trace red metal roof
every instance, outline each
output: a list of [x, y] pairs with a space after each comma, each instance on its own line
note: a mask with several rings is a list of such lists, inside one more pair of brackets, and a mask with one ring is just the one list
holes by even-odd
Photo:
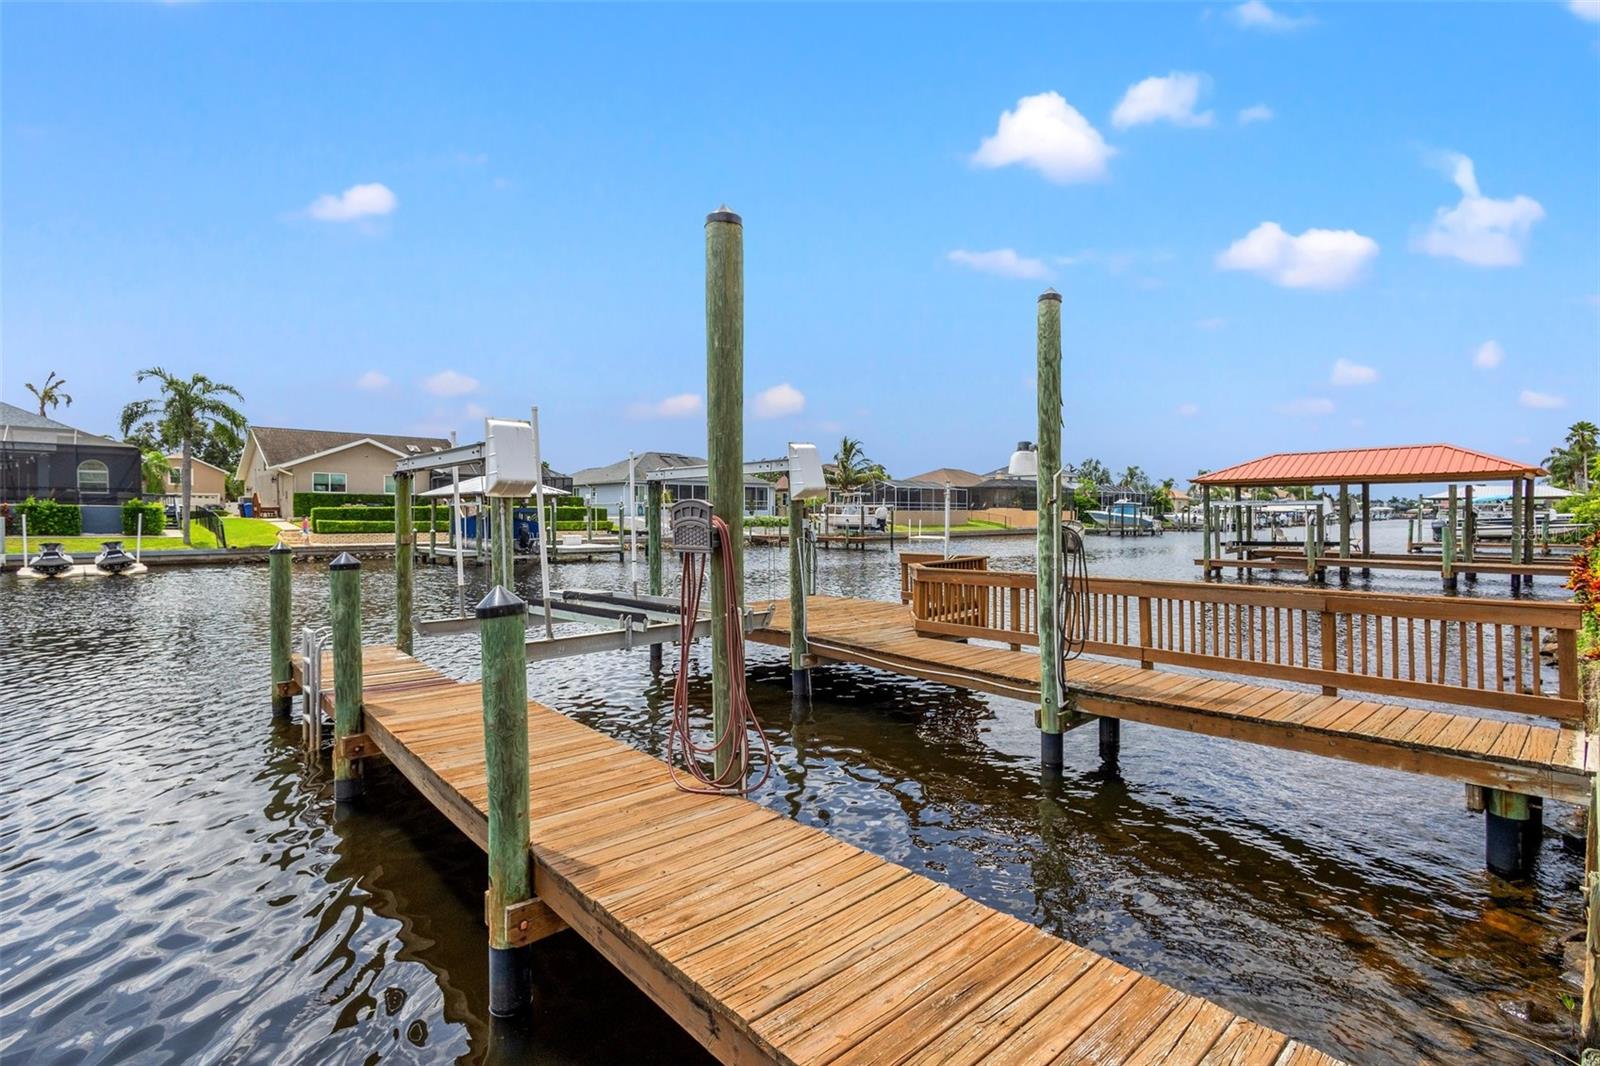
[[1448, 444], [1415, 445], [1313, 452], [1277, 453], [1200, 476], [1193, 483], [1204, 485], [1294, 485], [1380, 483], [1420, 483], [1477, 480], [1502, 480], [1546, 475], [1545, 469]]

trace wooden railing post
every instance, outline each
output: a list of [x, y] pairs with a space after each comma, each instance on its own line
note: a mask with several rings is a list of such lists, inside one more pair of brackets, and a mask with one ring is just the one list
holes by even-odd
[[[1337, 667], [1337, 616], [1325, 607], [1320, 611], [1319, 620], [1321, 659], [1320, 667], [1326, 671], [1335, 671]], [[1335, 696], [1339, 693], [1336, 686], [1324, 684], [1321, 691], [1324, 696]]]
[[335, 709], [333, 754], [336, 802], [350, 802], [362, 795], [361, 764], [347, 756], [342, 741], [363, 732], [363, 663], [362, 659], [360, 561], [346, 551], [330, 563], [330, 587]]
[[1139, 645], [1141, 649], [1140, 662], [1141, 669], [1153, 669], [1155, 664], [1146, 653], [1153, 646], [1152, 631], [1152, 606], [1150, 597], [1141, 594], [1138, 598], [1138, 614], [1140, 631], [1139, 638]]
[[269, 599], [270, 603], [269, 642], [271, 680], [271, 702], [273, 713], [282, 716], [288, 715], [292, 701], [291, 623], [292, 571], [292, 550], [280, 540], [268, 551], [269, 569]]
[[475, 608], [480, 630], [485, 761], [488, 811], [487, 846], [489, 885], [486, 906], [489, 935], [490, 1013], [498, 1018], [513, 1015], [529, 1003], [531, 988], [528, 949], [514, 944], [514, 931], [507, 920], [507, 908], [532, 897], [530, 870], [529, 750], [525, 631], [526, 603], [498, 584]]

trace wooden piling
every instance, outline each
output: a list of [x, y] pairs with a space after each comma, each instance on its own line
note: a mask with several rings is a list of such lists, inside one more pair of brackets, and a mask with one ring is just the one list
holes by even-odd
[[[1511, 481], [1511, 520], [1510, 555], [1513, 562], [1518, 561], [1522, 558], [1522, 544], [1525, 534], [1522, 501], [1522, 479], [1516, 478]], [[1513, 594], [1520, 592], [1522, 583], [1521, 575], [1513, 572], [1510, 579]]]
[[[1361, 486], [1361, 540], [1362, 554], [1367, 557], [1371, 557], [1374, 553], [1371, 534], [1371, 516], [1372, 512], [1371, 485], [1364, 482]], [[1371, 568], [1363, 568], [1362, 573], [1363, 577], [1371, 577]]]
[[532, 890], [528, 852], [530, 837], [528, 719], [524, 620], [528, 606], [507, 588], [497, 585], [476, 607], [481, 642], [482, 698], [487, 794], [487, 850], [489, 881], [486, 903], [489, 947], [490, 1012], [499, 1018], [515, 1014], [529, 1003], [531, 988], [528, 947], [517, 945], [516, 931], [508, 917], [508, 909], [531, 898]]
[[412, 512], [412, 476], [409, 472], [395, 475], [395, 503], [396, 647], [403, 652], [410, 655], [413, 650], [413, 594], [414, 530]]
[[[1338, 506], [1339, 538], [1339, 555], [1342, 563], [1346, 563], [1351, 554], [1351, 503], [1348, 485], [1342, 483], [1339, 487]], [[1348, 565], [1340, 565], [1340, 581], [1347, 581], [1350, 573]]]
[[[1461, 558], [1468, 563], [1474, 561], [1476, 534], [1476, 521], [1473, 496], [1473, 487], [1470, 483], [1464, 487], [1463, 536], [1461, 548]], [[1475, 575], [1469, 572], [1469, 583]]]
[[808, 664], [809, 648], [807, 639], [803, 544], [804, 501], [794, 498], [792, 491], [788, 504], [790, 640], [791, 691], [795, 695], [802, 696], [811, 694], [811, 682]]
[[272, 711], [278, 715], [288, 715], [291, 709], [293, 681], [292, 677], [291, 644], [292, 550], [280, 540], [268, 551], [269, 569], [269, 640]]
[[[1535, 507], [1535, 478], [1524, 478], [1524, 488], [1525, 498], [1523, 510], [1524, 514], [1525, 531], [1521, 561], [1525, 563], [1532, 563], [1535, 537], [1535, 524], [1537, 519]], [[1531, 586], [1533, 579], [1533, 574], [1524, 574], [1524, 585]]]
[[[648, 592], [653, 596], [664, 595], [664, 569], [661, 515], [664, 491], [663, 482], [652, 480], [647, 482], [646, 505]], [[652, 670], [659, 670], [663, 663], [663, 645], [653, 643], [650, 648], [650, 661]]]
[[335, 710], [333, 758], [336, 802], [347, 802], [359, 798], [362, 792], [361, 765], [347, 755], [344, 740], [362, 733], [363, 670], [361, 628], [361, 562], [346, 551], [329, 563]]
[[1441, 577], [1446, 586], [1454, 588], [1456, 584], [1456, 576], [1454, 567], [1456, 552], [1456, 526], [1458, 518], [1457, 485], [1452, 484], [1448, 486], [1447, 513], [1441, 534]]
[[[742, 521], [744, 508], [743, 441], [743, 237], [741, 217], [725, 207], [707, 216], [705, 227], [706, 245], [707, 405], [709, 501], [714, 515], [725, 522], [731, 542], [727, 547], [733, 570], [732, 581], [738, 606], [743, 607], [743, 546]], [[711, 630], [713, 677], [713, 733], [719, 741], [727, 735], [730, 721], [730, 669], [722, 554], [713, 552], [708, 577], [711, 588]], [[713, 765], [717, 780], [725, 780], [733, 745], [725, 742], [717, 747]]]
[[1062, 358], [1061, 335], [1062, 297], [1052, 289], [1038, 297], [1036, 329], [1037, 424], [1037, 470], [1036, 589], [1037, 629], [1040, 658], [1040, 700], [1041, 762], [1048, 770], [1062, 767], [1063, 751], [1059, 672], [1062, 668], [1055, 610], [1057, 584], [1056, 549], [1061, 523], [1060, 488], [1062, 417], [1061, 371]]
[[1513, 880], [1524, 878], [1533, 865], [1542, 835], [1542, 800], [1526, 795], [1493, 788], [1485, 791], [1486, 866], [1494, 875]]
[[1204, 562], [1203, 571], [1204, 578], [1209, 579], [1213, 576], [1212, 562], [1214, 555], [1213, 549], [1214, 535], [1209, 483], [1201, 486], [1202, 518], [1202, 557]]

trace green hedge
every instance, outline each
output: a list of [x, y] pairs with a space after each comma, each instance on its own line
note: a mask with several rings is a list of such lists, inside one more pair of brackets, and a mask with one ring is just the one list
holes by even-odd
[[[336, 507], [313, 507], [309, 514], [314, 532], [321, 533], [348, 532], [394, 532], [395, 520], [395, 508], [391, 506], [384, 507], [359, 505], [349, 505]], [[424, 533], [428, 531], [428, 504], [413, 509], [413, 529]], [[441, 532], [448, 532], [450, 528], [448, 508], [437, 505], [434, 509], [434, 528]], [[375, 528], [347, 528], [350, 523], [375, 526]]]
[[[583, 532], [591, 527], [582, 520], [572, 521], [562, 521], [558, 520], [554, 527], [557, 532]], [[613, 532], [616, 528], [614, 523], [607, 521], [595, 521], [592, 526], [594, 532]]]
[[124, 535], [133, 536], [138, 534], [138, 517], [142, 512], [144, 516], [143, 528], [146, 534], [159, 535], [165, 529], [166, 518], [164, 506], [161, 502], [130, 499], [122, 507], [122, 531]]
[[308, 515], [313, 508], [325, 508], [358, 505], [370, 505], [386, 507], [392, 509], [394, 505], [394, 497], [386, 494], [295, 492], [293, 496], [293, 509], [295, 515]]
[[82, 534], [82, 512], [78, 506], [47, 499], [41, 500], [30, 497], [14, 507], [17, 532], [22, 532], [21, 518], [25, 516], [27, 520], [27, 531], [30, 537], [55, 536], [77, 536]]
[[778, 528], [788, 526], [788, 521], [786, 517], [774, 516], [745, 516], [742, 523], [747, 527], [762, 528]]

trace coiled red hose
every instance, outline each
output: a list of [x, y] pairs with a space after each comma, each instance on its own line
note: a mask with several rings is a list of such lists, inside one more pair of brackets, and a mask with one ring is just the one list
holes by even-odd
[[[756, 718], [747, 696], [742, 609], [732, 555], [732, 538], [723, 519], [712, 517], [714, 549], [721, 559], [725, 612], [724, 630], [729, 671], [729, 718], [725, 732], [713, 736], [710, 745], [696, 745], [691, 732], [688, 686], [688, 663], [703, 590], [709, 556], [685, 553], [680, 593], [680, 624], [679, 659], [674, 690], [673, 716], [667, 742], [667, 761], [675, 784], [683, 791], [701, 794], [746, 794], [762, 786], [771, 774], [772, 750]], [[752, 755], [751, 733], [757, 739], [762, 750], [763, 769], [759, 779], [751, 784], [749, 777]], [[725, 770], [719, 775], [703, 766], [702, 757], [713, 759], [726, 751]], [[680, 752], [683, 766], [678, 766]]]

